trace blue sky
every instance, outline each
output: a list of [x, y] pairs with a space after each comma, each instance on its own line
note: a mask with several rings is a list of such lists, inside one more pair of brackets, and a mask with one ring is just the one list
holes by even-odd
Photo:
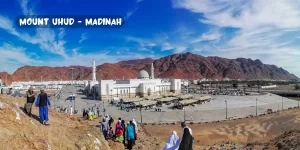
[[[147, 57], [156, 58], [176, 53], [190, 52], [206, 56], [218, 56], [228, 58], [235, 58], [242, 57], [256, 59], [260, 59], [263, 63], [274, 64], [300, 77], [300, 41], [300, 0], [294, 0], [194, 0], [75, 0], [3, 0], [0, 6], [0, 61], [2, 65], [0, 71], [14, 72], [18, 68], [24, 65], [33, 65], [62, 66], [77, 65], [90, 66], [93, 58], [98, 65], [107, 62], [113, 63], [123, 60], [138, 59]], [[125, 19], [125, 25], [121, 28], [18, 28], [14, 23], [18, 15], [122, 15]]]

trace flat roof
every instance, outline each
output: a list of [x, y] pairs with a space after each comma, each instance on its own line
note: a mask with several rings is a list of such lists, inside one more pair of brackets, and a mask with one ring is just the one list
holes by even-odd
[[166, 102], [178, 99], [179, 98], [173, 97], [165, 97], [167, 98], [163, 98], [157, 99], [157, 101], [164, 102]]
[[179, 104], [186, 105], [192, 104], [199, 101], [201, 100], [192, 99], [188, 99], [190, 100], [183, 100], [178, 103], [181, 103]]
[[153, 96], [149, 96], [144, 98], [151, 100], [152, 99], [156, 99], [161, 98], [163, 97], [159, 95], [155, 95]]
[[139, 105], [146, 106], [153, 105], [157, 103], [157, 101], [149, 100], [142, 100], [144, 101], [134, 102], [135, 105]]
[[202, 96], [198, 97], [194, 98], [194, 99], [202, 101], [205, 101], [213, 98], [210, 96]]
[[164, 94], [161, 96], [171, 96], [175, 97], [179, 95], [180, 94], [175, 93], [172, 93], [168, 94]]
[[121, 98], [119, 99], [123, 99], [124, 102], [135, 102], [143, 100], [143, 98]]
[[180, 95], [176, 97], [179, 98], [184, 99], [191, 98], [194, 96], [191, 94], [187, 94], [185, 95]]

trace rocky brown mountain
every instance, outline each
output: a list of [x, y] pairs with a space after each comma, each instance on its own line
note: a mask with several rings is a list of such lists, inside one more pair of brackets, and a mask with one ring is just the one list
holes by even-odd
[[[172, 78], [181, 78], [190, 79], [207, 78], [211, 78], [222, 79], [226, 77], [232, 79], [283, 79], [281, 80], [297, 79], [298, 81], [299, 78], [285, 70], [274, 65], [270, 65], [264, 64], [259, 60], [245, 59], [246, 58], [229, 59], [218, 57], [204, 57], [200, 55], [194, 54], [188, 52], [184, 54], [176, 54], [167, 56], [153, 61], [155, 70], [155, 77]], [[150, 67], [151, 59], [145, 59], [143, 60], [138, 60], [122, 61], [118, 63], [122, 67], [133, 69], [137, 71], [143, 69], [150, 71]]]
[[[2, 76], [2, 81], [5, 82], [6, 80], [5, 81], [6, 75], [8, 79], [7, 82], [10, 83], [13, 81], [36, 81], [65, 80], [71, 80], [72, 78], [72, 67], [73, 69], [73, 79], [76, 80], [87, 80], [92, 78], [92, 67], [80, 66], [59, 67], [37, 66], [23, 66], [25, 67], [18, 68], [14, 73], [10, 75], [5, 72], [0, 73], [1, 78]], [[132, 70], [120, 67], [120, 65], [116, 64], [112, 64], [106, 63], [96, 67], [96, 75], [97, 79], [123, 79], [134, 78], [137, 76], [137, 72], [134, 70]]]
[[[284, 80], [295, 79], [299, 80], [299, 78], [285, 70], [274, 65], [263, 64], [260, 60], [244, 59], [246, 58], [229, 59], [218, 57], [206, 57], [188, 52], [184, 54], [175, 54], [160, 58], [156, 60], [149, 58], [133, 60], [121, 61], [115, 64], [104, 63], [104, 64], [97, 66], [97, 79], [121, 79], [136, 78], [137, 72], [143, 69], [150, 73], [151, 62], [154, 64], [155, 72], [155, 77], [168, 78], [194, 79], [205, 78], [211, 78], [222, 79], [226, 77], [232, 79], [280, 79]], [[8, 83], [12, 81], [34, 81], [65, 80], [72, 80], [72, 72], [71, 68], [73, 68], [73, 78], [76, 80], [84, 80], [92, 78], [92, 68], [84, 66], [55, 67], [41, 66], [25, 66], [18, 69], [11, 75], [4, 72], [0, 73], [0, 75], [4, 83], [6, 80], [6, 75]]]

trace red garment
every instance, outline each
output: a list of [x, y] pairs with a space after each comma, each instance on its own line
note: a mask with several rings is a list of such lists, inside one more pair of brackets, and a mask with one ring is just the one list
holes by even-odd
[[119, 136], [123, 136], [124, 129], [121, 127], [120, 126], [117, 130], [116, 136], [119, 137]]

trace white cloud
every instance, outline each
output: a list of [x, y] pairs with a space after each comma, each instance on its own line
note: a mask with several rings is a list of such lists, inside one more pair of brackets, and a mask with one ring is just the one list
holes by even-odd
[[132, 10], [127, 12], [126, 16], [124, 18], [126, 21], [136, 10], [137, 12], [138, 8], [137, 6], [136, 8]]
[[2, 65], [0, 71], [7, 71], [8, 73], [12, 73], [16, 68], [20, 67], [25, 64], [28, 65], [34, 65], [42, 63], [41, 61], [36, 60], [31, 57], [35, 55], [36, 54], [30, 54], [26, 53], [26, 49], [22, 47], [17, 47], [12, 44], [5, 43], [2, 45], [0, 45], [0, 54], [1, 56], [0, 63], [6, 65]]
[[[273, 26], [279, 28], [296, 28], [300, 27], [300, 20], [298, 19], [300, 16], [300, 5], [298, 0], [262, 0], [225, 0], [221, 1], [207, 0], [173, 0], [173, 6], [177, 8], [185, 8], [191, 10], [192, 12], [203, 13], [206, 19], [201, 19], [202, 22], [215, 25], [222, 27], [234, 27], [246, 29], [252, 29], [266, 26]], [[282, 21], [283, 18], [286, 21]]]
[[21, 7], [22, 11], [23, 14], [26, 15], [34, 15], [34, 13], [32, 9], [28, 8], [28, 5], [29, 1], [27, 0], [19, 0], [19, 3]]
[[171, 50], [175, 48], [175, 47], [170, 44], [171, 43], [165, 42], [167, 43], [163, 43], [162, 46], [162, 51], [169, 50]]
[[191, 43], [195, 43], [203, 41], [209, 41], [218, 40], [220, 39], [222, 35], [217, 31], [209, 31], [211, 32], [204, 33], [198, 38], [192, 41], [191, 42]]
[[51, 66], [59, 66], [66, 65], [64, 66], [75, 65], [92, 66], [91, 57], [92, 59], [93, 57], [97, 64], [110, 63], [115, 63], [124, 60], [141, 59], [149, 57], [152, 58], [156, 58], [159, 56], [151, 54], [149, 55], [136, 54], [135, 52], [129, 52], [123, 55], [118, 55], [110, 54], [110, 52], [104, 52], [100, 53], [92, 53], [80, 54], [74, 55], [66, 59], [60, 61], [52, 60], [54, 61], [50, 61], [47, 63]]
[[145, 46], [152, 47], [157, 45], [157, 44], [149, 40], [147, 40], [140, 38], [134, 37], [128, 36], [130, 37], [126, 37], [127, 42], [128, 41], [132, 41], [138, 43], [140, 46], [145, 47]]
[[177, 47], [176, 47], [174, 51], [174, 53], [175, 53], [178, 54], [176, 53], [181, 53], [185, 51], [186, 51], [187, 47], [181, 46]]
[[[5, 30], [13, 35], [17, 36], [20, 39], [28, 43], [34, 44], [38, 44], [42, 50], [45, 50], [62, 56], [66, 59], [68, 57], [66, 53], [65, 45], [66, 41], [63, 40], [65, 33], [64, 29], [59, 29], [59, 33], [58, 34], [53, 30], [49, 28], [38, 28], [37, 27], [36, 32], [33, 36], [27, 33], [23, 33], [19, 32], [15, 29], [13, 24], [11, 20], [3, 16], [0, 16], [0, 28]], [[32, 9], [29, 9], [27, 5], [30, 2], [26, 0], [20, 0], [20, 4], [22, 11], [24, 15], [33, 13]]]
[[201, 48], [195, 48], [191, 51], [196, 52], [202, 52], [204, 50]]
[[[203, 18], [199, 18], [200, 23], [212, 25], [221, 29], [224, 28], [234, 28], [238, 31], [221, 43], [210, 43], [218, 47], [206, 53], [230, 58], [243, 57], [249, 57], [253, 59], [259, 58], [264, 62], [281, 66], [285, 69], [300, 76], [300, 71], [295, 70], [292, 62], [297, 60], [299, 57], [299, 51], [300, 47], [293, 45], [296, 38], [300, 36], [300, 0], [228, 0], [216, 1], [214, 0], [172, 0], [173, 8], [184, 8], [189, 10], [192, 12], [202, 14]], [[212, 39], [219, 35], [202, 36], [197, 40]]]
[[86, 33], [83, 33], [81, 36], [81, 40], [80, 38], [79, 43], [81, 43], [86, 40], [87, 40]]

